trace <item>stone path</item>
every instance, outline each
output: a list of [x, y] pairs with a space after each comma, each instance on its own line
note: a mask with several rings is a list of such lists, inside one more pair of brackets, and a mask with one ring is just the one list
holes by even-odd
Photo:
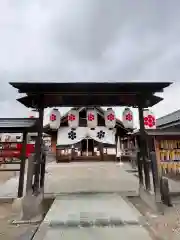
[[141, 240], [150, 240], [152, 239], [147, 231], [142, 226], [142, 216], [134, 207], [127, 202], [118, 194], [95, 194], [85, 195], [81, 194], [74, 196], [65, 196], [57, 197], [45, 218], [33, 240], [38, 240], [63, 239], [70, 240], [75, 238], [84, 240], [97, 239], [101, 240], [110, 239], [124, 239], [129, 240], [133, 238]]
[[[109, 163], [77, 163], [63, 164], [49, 163], [47, 166], [47, 171], [45, 179], [45, 194], [50, 195], [56, 195], [64, 193], [89, 192], [120, 192], [123, 194], [134, 195], [138, 195], [138, 179], [131, 174], [125, 171], [126, 166], [120, 166], [114, 163]], [[17, 195], [18, 177], [14, 177], [9, 180], [5, 183], [0, 185], [0, 198], [6, 197], [6, 198], [10, 197], [15, 198]]]
[[[70, 217], [69, 222], [72, 223], [72, 215], [77, 217], [78, 215], [84, 218], [88, 218], [89, 219], [99, 217], [99, 208], [110, 210], [100, 214], [100, 217], [112, 219], [110, 221], [120, 225], [115, 227], [98, 227], [74, 228], [67, 227], [67, 223], [62, 229], [62, 223], [59, 218], [55, 218], [56, 221], [51, 221], [40, 227], [41, 231], [37, 233], [38, 238], [34, 240], [47, 240], [53, 237], [61, 236], [62, 239], [71, 239], [77, 233], [80, 239], [108, 239], [113, 238], [115, 239], [120, 236], [124, 239], [130, 239], [137, 235], [137, 239], [141, 239], [141, 235], [145, 239], [152, 239], [147, 234], [144, 228], [140, 226], [140, 222], [131, 224], [122, 224], [123, 217], [130, 207], [132, 214], [138, 218], [138, 222], [142, 217], [137, 217], [132, 209], [132, 206], [127, 207], [120, 195], [116, 196], [117, 200], [116, 204], [114, 199], [108, 200], [110, 196], [106, 193], [110, 193], [115, 197], [114, 193], [118, 193], [123, 196], [138, 195], [138, 178], [131, 172], [126, 172], [132, 168], [127, 164], [120, 166], [114, 163], [80, 163], [58, 164], [51, 162], [47, 164], [47, 171], [45, 181], [45, 191], [46, 195], [52, 195], [56, 196], [56, 205], [59, 205], [59, 211], [55, 208], [53, 216], [61, 216], [62, 212], [60, 205], [66, 206], [69, 211]], [[2, 184], [0, 184], [0, 197], [5, 198], [16, 197], [18, 182], [18, 177], [14, 177]], [[179, 187], [178, 184], [174, 185], [171, 180], [171, 190], [177, 191]], [[116, 218], [111, 214], [116, 211], [121, 218]], [[78, 199], [79, 197], [73, 200], [76, 195], [83, 196], [83, 200]], [[78, 204], [84, 208], [79, 211], [80, 207], [76, 207]], [[89, 214], [90, 209], [93, 213], [97, 211], [97, 214]], [[74, 213], [73, 204], [75, 209], [77, 208], [77, 212]], [[112, 203], [112, 209], [108, 204]], [[43, 234], [43, 236], [39, 237], [39, 233]], [[62, 198], [68, 196], [67, 200]], [[167, 218], [168, 220], [170, 218], [168, 213]], [[168, 222], [165, 218], [163, 222]], [[65, 219], [68, 216], [63, 215]], [[103, 193], [103, 197], [99, 196]], [[91, 209], [87, 207], [91, 205]], [[47, 232], [47, 224], [49, 230]], [[3, 239], [7, 239], [5, 235]], [[23, 234], [23, 239], [26, 233]], [[96, 194], [98, 191], [100, 195]], [[93, 207], [97, 205], [98, 208]], [[41, 230], [45, 227], [44, 231]], [[62, 194], [66, 194], [63, 197]], [[76, 218], [76, 224], [78, 221]], [[173, 219], [173, 225], [175, 222]], [[113, 206], [115, 206], [113, 211]], [[124, 213], [122, 212], [126, 209]]]
[[75, 236], [80, 240], [111, 240], [109, 239], [117, 240], [121, 239], [132, 240], [133, 238], [141, 240], [151, 240], [151, 239], [147, 234], [144, 229], [135, 227], [114, 228], [106, 227], [104, 228], [91, 228], [89, 229], [85, 228], [79, 229], [75, 228], [67, 229], [61, 229], [49, 230], [47, 234], [43, 240], [59, 239], [66, 240], [70, 240], [75, 238]]
[[[61, 193], [90, 192], [120, 192], [123, 194], [134, 195], [138, 195], [138, 178], [134, 176], [135, 175], [126, 171], [127, 170], [131, 170], [131, 166], [128, 164], [124, 164], [123, 166], [113, 163], [79, 163], [57, 164], [53, 162], [49, 162], [46, 167], [47, 171], [45, 179], [45, 194], [55, 196]], [[18, 179], [18, 175], [8, 180], [4, 183], [0, 183], [0, 198], [15, 198], [17, 195]], [[169, 180], [170, 188], [170, 192], [180, 192], [180, 183], [173, 180]]]

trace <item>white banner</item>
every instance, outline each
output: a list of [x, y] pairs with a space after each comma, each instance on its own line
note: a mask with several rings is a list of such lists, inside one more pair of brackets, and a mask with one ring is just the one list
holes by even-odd
[[89, 130], [89, 137], [95, 140], [95, 141], [109, 144], [115, 144], [115, 130], [110, 130], [106, 127], [102, 127], [98, 126], [95, 130]]
[[86, 127], [78, 127], [77, 129], [73, 130], [71, 128], [67, 127], [62, 127], [58, 130], [57, 141], [57, 145], [71, 145], [79, 142], [86, 138], [90, 138], [93, 139], [98, 142], [106, 143], [111, 144], [115, 144], [115, 130], [110, 130], [105, 127], [98, 126], [96, 129], [92, 130]]
[[79, 127], [77, 129], [73, 130], [69, 127], [62, 127], [58, 130], [57, 141], [57, 145], [71, 145], [79, 142], [85, 138], [86, 136], [86, 134], [83, 128]]

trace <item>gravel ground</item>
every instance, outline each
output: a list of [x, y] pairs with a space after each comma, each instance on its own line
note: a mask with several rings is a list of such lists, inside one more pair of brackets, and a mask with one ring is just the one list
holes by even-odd
[[179, 240], [180, 238], [180, 204], [176, 204], [175, 206], [170, 208], [166, 208], [164, 215], [158, 214], [156, 213], [151, 209], [138, 197], [131, 197], [133, 198], [129, 198], [129, 199], [134, 206], [140, 211], [148, 225], [148, 229], [153, 233], [154, 237], [157, 237], [154, 239], [163, 240]]
[[0, 239], [3, 240], [13, 240], [20, 239], [24, 240], [28, 240], [32, 239], [30, 238], [36, 230], [38, 226], [39, 225], [25, 225], [27, 224], [21, 225], [15, 225], [11, 224], [11, 222], [15, 216], [12, 212], [11, 203], [1, 203], [0, 206]]
[[[7, 172], [0, 171], [0, 184], [1, 184], [13, 177], [18, 176], [16, 175], [20, 173], [12, 171], [9, 172], [5, 171]], [[12, 168], [16, 169], [14, 168], [19, 168], [19, 166], [14, 164], [15, 165], [6, 165], [2, 164], [1, 166], [0, 164], [0, 169], [8, 169], [6, 168], [10, 169], [8, 168], [14, 169]]]
[[[15, 219], [15, 215], [13, 214], [12, 207], [12, 202], [10, 201], [6, 203], [0, 202], [0, 240], [17, 240], [15, 239], [23, 240], [27, 240], [31, 239], [31, 237], [36, 230], [38, 226], [36, 225], [15, 225], [11, 224], [12, 220]], [[16, 176], [20, 173], [18, 172], [13, 172], [15, 171], [9, 172], [2, 172], [1, 170], [0, 175], [0, 184], [4, 183], [5, 182], [11, 178]], [[18, 165], [1, 165], [0, 168], [17, 168]]]

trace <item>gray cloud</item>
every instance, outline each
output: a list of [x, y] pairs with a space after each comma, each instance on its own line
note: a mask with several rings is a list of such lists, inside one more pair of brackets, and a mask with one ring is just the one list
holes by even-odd
[[[29, 1], [21, 0], [14, 2], [9, 0], [0, 2], [0, 78], [1, 86], [0, 90], [1, 110], [1, 115], [13, 115], [22, 116], [26, 114], [27, 110], [14, 101], [18, 94], [8, 84], [9, 81], [131, 81], [135, 80], [144, 81], [175, 81], [175, 85], [164, 92], [165, 101], [157, 105], [154, 109], [158, 116], [180, 107], [178, 103], [178, 97], [180, 86], [178, 79], [180, 72], [180, 49], [179, 40], [180, 36], [179, 17], [179, 12], [180, 2], [176, 0], [143, 1], [139, 0], [134, 1], [110, 0], [33, 0]], [[173, 103], [171, 99], [172, 94], [174, 98]]]

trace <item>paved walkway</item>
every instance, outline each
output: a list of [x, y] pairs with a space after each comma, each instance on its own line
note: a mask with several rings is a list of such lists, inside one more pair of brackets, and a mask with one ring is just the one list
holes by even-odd
[[57, 197], [35, 236], [32, 240], [38, 240], [63, 239], [70, 240], [75, 238], [84, 240], [97, 239], [101, 240], [110, 239], [124, 239], [128, 240], [133, 239], [151, 240], [149, 233], [142, 226], [143, 223], [141, 214], [131, 205], [123, 199], [120, 195], [114, 194], [97, 194], [85, 195], [81, 194], [81, 195], [62, 196]]
[[[142, 217], [136, 209], [128, 202], [123, 199], [122, 196], [138, 195], [138, 179], [132, 172], [128, 172], [128, 170], [132, 170], [130, 164], [124, 164], [123, 166], [113, 163], [78, 163], [58, 164], [51, 162], [47, 164], [47, 171], [45, 181], [45, 194], [50, 195], [55, 195], [56, 199], [35, 237], [34, 240], [47, 240], [53, 238], [72, 239], [76, 233], [78, 238], [83, 240], [96, 239], [133, 239], [131, 238], [150, 240], [148, 233], [141, 225], [142, 223]], [[18, 177], [13, 177], [5, 183], [0, 185], [0, 197], [10, 197], [15, 198], [17, 193]], [[170, 183], [171, 190], [175, 191], [179, 190], [179, 184], [174, 184], [172, 179]], [[80, 226], [80, 221], [89, 226], [84, 227]], [[87, 222], [94, 222], [95, 227], [90, 226]], [[104, 225], [103, 227], [96, 226], [99, 224]], [[112, 227], [113, 223], [117, 227]], [[83, 194], [86, 192], [91, 194]], [[65, 192], [65, 196], [61, 194]], [[98, 192], [100, 194], [93, 194]]]
[[[130, 173], [126, 172], [126, 165], [120, 167], [118, 164], [105, 162], [107, 163], [73, 163], [63, 164], [49, 163], [46, 169], [47, 171], [45, 179], [45, 194], [52, 195], [56, 195], [64, 193], [89, 192], [120, 192], [123, 194], [134, 195], [138, 195], [138, 179]], [[5, 183], [0, 185], [0, 197], [13, 197], [13, 198], [17, 196], [18, 176], [10, 179]]]
[[[117, 165], [119, 164], [105, 162], [107, 163], [66, 163], [58, 164], [51, 162], [47, 164], [46, 170], [47, 170], [45, 181], [45, 194], [50, 195], [56, 195], [64, 193], [89, 192], [120, 192], [126, 195], [138, 195], [138, 178], [132, 173], [126, 171], [133, 170], [129, 164], [125, 164], [122, 166]], [[0, 198], [9, 197], [16, 198], [17, 194], [18, 180], [18, 175], [11, 178], [4, 183], [0, 183]], [[180, 186], [179, 182], [169, 179], [170, 192], [180, 192]], [[153, 183], [151, 180], [151, 184], [153, 188]]]

